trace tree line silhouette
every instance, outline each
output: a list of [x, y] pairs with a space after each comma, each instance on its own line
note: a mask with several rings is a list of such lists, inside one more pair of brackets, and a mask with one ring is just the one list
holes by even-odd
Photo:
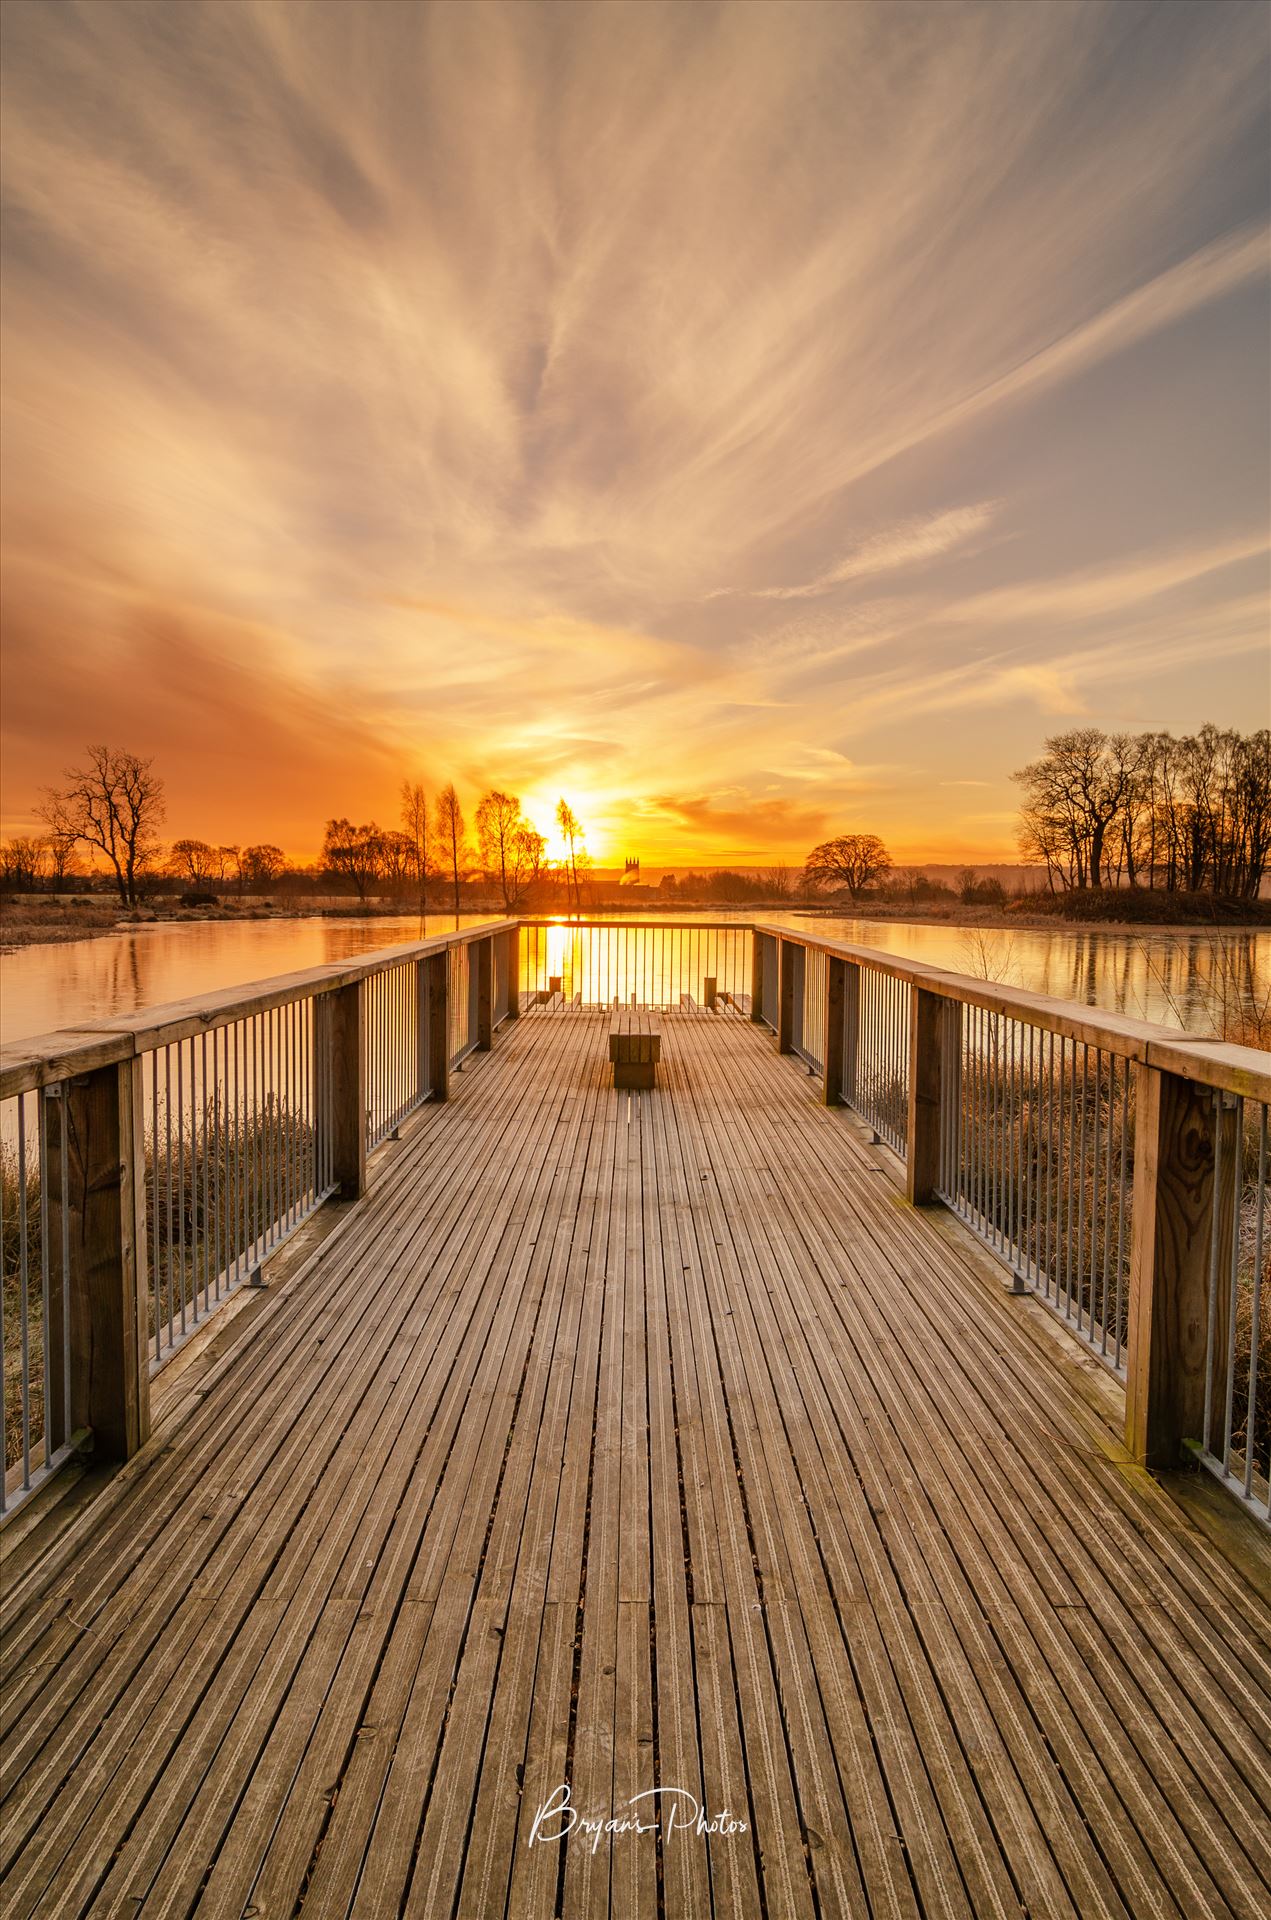
[[554, 811], [562, 852], [554, 861], [548, 858], [548, 839], [525, 814], [518, 796], [492, 788], [477, 801], [472, 836], [454, 783], [430, 795], [421, 781], [402, 782], [397, 826], [332, 818], [326, 822], [320, 859], [315, 868], [292, 868], [276, 844], [228, 845], [185, 836], [165, 846], [159, 835], [166, 813], [165, 786], [151, 759], [100, 744], [87, 749], [82, 765], [66, 769], [61, 786], [46, 788], [36, 813], [47, 829], [43, 835], [14, 837], [0, 847], [0, 882], [17, 891], [62, 887], [84, 877], [79, 855], [87, 851], [90, 865], [105, 864], [125, 907], [136, 907], [145, 888], [161, 879], [175, 880], [191, 896], [267, 891], [282, 881], [301, 879], [347, 887], [361, 902], [384, 893], [416, 898], [421, 912], [445, 896], [459, 912], [464, 885], [478, 879], [495, 886], [507, 911], [522, 906], [534, 889], [563, 890], [571, 905], [581, 906], [583, 878], [588, 868], [584, 825], [564, 796]]
[[[581, 909], [590, 862], [584, 825], [566, 797], [554, 808], [557, 852], [514, 794], [493, 787], [477, 801], [471, 830], [453, 782], [431, 794], [419, 780], [402, 782], [396, 825], [329, 818], [316, 866], [295, 868], [273, 842], [229, 846], [189, 837], [162, 843], [166, 791], [151, 759], [97, 744], [44, 795], [36, 811], [47, 831], [0, 845], [0, 883], [13, 891], [60, 890], [84, 878], [81, 855], [113, 876], [122, 904], [135, 908], [144, 891], [166, 880], [192, 898], [321, 886], [353, 893], [361, 903], [387, 895], [460, 911], [465, 888], [479, 881], [511, 912], [528, 904]], [[1246, 901], [1256, 899], [1271, 862], [1271, 728], [1244, 734], [1207, 724], [1192, 735], [1107, 733], [1091, 726], [1048, 737], [1043, 754], [1013, 775], [1023, 791], [1018, 840], [1024, 861], [1044, 875], [1049, 893], [1088, 902], [1104, 889], [1133, 889]], [[843, 833], [814, 847], [797, 875], [782, 865], [747, 875], [724, 870], [663, 877], [657, 891], [664, 899], [738, 905], [758, 900], [908, 897], [909, 905], [950, 891], [913, 867], [893, 876], [892, 858], [876, 834]], [[963, 904], [1000, 905], [1003, 889], [965, 870], [957, 890]]]
[[1177, 738], [1166, 732], [1107, 734], [1095, 727], [1072, 730], [1046, 739], [1044, 754], [1012, 776], [1023, 789], [1019, 845], [1025, 860], [1043, 867], [1052, 892], [1123, 887], [1256, 899], [1271, 856], [1271, 729], [1247, 734], [1206, 724], [1195, 734]]
[[[323, 871], [348, 883], [361, 902], [382, 891], [416, 894], [421, 913], [427, 910], [430, 889], [443, 889], [459, 912], [464, 882], [480, 877], [496, 885], [507, 911], [522, 905], [530, 891], [548, 876], [547, 839], [525, 815], [519, 797], [495, 788], [482, 795], [475, 810], [475, 849], [470, 838], [466, 818], [454, 784], [447, 784], [431, 799], [422, 783], [406, 781], [400, 791], [400, 826], [386, 829], [373, 821], [358, 825], [343, 817], [326, 822], [321, 861]], [[554, 866], [573, 897], [578, 892], [584, 830], [572, 808], [562, 797], [555, 812], [566, 854]]]

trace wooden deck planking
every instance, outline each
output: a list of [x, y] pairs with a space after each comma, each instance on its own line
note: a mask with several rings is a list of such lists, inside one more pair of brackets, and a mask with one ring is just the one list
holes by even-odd
[[[365, 1430], [365, 1422], [378, 1411], [380, 1403], [377, 1394], [360, 1402], [358, 1415], [347, 1437], [355, 1443], [344, 1447], [343, 1457], [345, 1465], [360, 1465], [364, 1487], [376, 1475], [377, 1459], [373, 1449], [367, 1450], [356, 1444]], [[124, 1705], [119, 1716], [123, 1721], [122, 1740], [118, 1751], [129, 1751], [127, 1743], [132, 1727], [145, 1722], [144, 1701], [133, 1693], [124, 1697]], [[302, 1550], [292, 1556], [293, 1565], [307, 1565], [306, 1547], [310, 1522], [326, 1522], [330, 1503], [325, 1499], [315, 1514], [309, 1514], [293, 1536], [293, 1543]], [[372, 1348], [370, 1366], [384, 1381], [390, 1377], [382, 1362], [387, 1355], [391, 1367], [394, 1348], [390, 1336], [395, 1329], [391, 1325], [381, 1330], [381, 1347]], [[453, 1339], [466, 1337], [471, 1345], [474, 1327], [479, 1330], [482, 1324], [479, 1312], [471, 1324], [453, 1311], [453, 1300], [450, 1321]], [[118, 1777], [116, 1790], [135, 1790], [145, 1776], [134, 1749], [131, 1764], [124, 1775]], [[339, 1475], [320, 1470], [312, 1482], [324, 1497], [342, 1491]], [[284, 1378], [280, 1383], [282, 1417], [287, 1420], [287, 1406], [295, 1391]], [[206, 1659], [191, 1669], [187, 1668], [180, 1677], [186, 1688], [195, 1683], [206, 1663]], [[388, 1432], [393, 1436], [409, 1431], [402, 1426], [400, 1404], [389, 1422]], [[466, 1396], [460, 1389], [451, 1393], [453, 1417], [457, 1419], [464, 1406]], [[247, 1541], [249, 1561], [260, 1552], [261, 1538], [260, 1534]], [[271, 1514], [271, 1519], [286, 1520], [290, 1511], [284, 1503]], [[411, 1344], [421, 1356], [429, 1351], [427, 1341], [413, 1340]], [[359, 1235], [359, 1254], [366, 1272], [366, 1250]], [[242, 1599], [231, 1582], [229, 1600]], [[164, 1790], [170, 1795], [176, 1782], [165, 1779]], [[41, 1836], [47, 1843], [50, 1831], [47, 1822]], [[367, 1383], [356, 1373], [353, 1380], [359, 1387]], [[244, 1616], [241, 1608], [232, 1617], [236, 1623]], [[303, 1637], [296, 1640], [297, 1655], [303, 1648]], [[213, 1574], [205, 1572], [204, 1579], [216, 1577], [221, 1571], [217, 1568]], [[171, 1718], [170, 1711], [161, 1717], [161, 1724]], [[446, 1269], [443, 1262], [437, 1270], [443, 1276]], [[303, 1389], [305, 1382], [302, 1372], [298, 1385]], [[447, 1349], [444, 1344], [437, 1351], [444, 1356]], [[81, 1803], [76, 1810], [82, 1814], [85, 1809]], [[349, 1384], [346, 1379], [344, 1389], [347, 1393]], [[264, 1537], [267, 1546], [269, 1539], [267, 1531]], [[533, 1180], [526, 1183], [532, 1190]]]
[[[868, 1351], [867, 1364], [873, 1376], [879, 1374], [879, 1358], [884, 1358], [889, 1369], [901, 1373], [910, 1373], [908, 1342], [925, 1341], [931, 1348], [932, 1378], [936, 1378], [934, 1369], [945, 1365], [950, 1332], [957, 1330], [941, 1328], [939, 1339], [933, 1343], [930, 1328], [923, 1325], [924, 1315], [913, 1316], [911, 1324], [878, 1329]], [[1002, 1590], [997, 1603], [1002, 1610], [1002, 1622], [1007, 1630], [1012, 1628], [1013, 1594], [1026, 1594], [1035, 1583], [1027, 1580], [1025, 1568], [1017, 1566], [1013, 1577]], [[883, 1200], [882, 1209], [861, 1242], [862, 1251], [855, 1256], [863, 1261], [865, 1251], [872, 1260], [887, 1242], [887, 1234], [881, 1230], [892, 1210], [888, 1201]], [[898, 1480], [894, 1483], [903, 1491], [906, 1479], [911, 1472], [910, 1460], [915, 1453], [913, 1415], [911, 1410], [907, 1417], [903, 1414], [904, 1427], [899, 1449]], [[1089, 1666], [1079, 1668], [1075, 1676], [1074, 1696], [1078, 1702], [1083, 1701], [1091, 1677], [1100, 1673], [1100, 1653], [1106, 1657], [1107, 1650], [1088, 1645]], [[966, 1397], [962, 1390], [960, 1400], [956, 1399], [944, 1409], [944, 1432], [938, 1436], [936, 1449], [930, 1460], [931, 1469], [938, 1474], [942, 1469], [942, 1453], [939, 1442], [957, 1429], [953, 1424]], [[997, 1558], [980, 1558], [975, 1568], [981, 1583], [1000, 1583], [997, 1571], [1002, 1548], [1010, 1540], [999, 1529], [994, 1540]], [[1194, 1901], [1200, 1897], [1199, 1890], [1192, 1886], [1192, 1906], [1187, 1905], [1189, 1863], [1184, 1853], [1175, 1854], [1175, 1869], [1181, 1877], [1181, 1886], [1184, 1896], [1184, 1910], [1197, 1910]], [[1246, 1843], [1256, 1855], [1259, 1847], [1258, 1835], [1261, 1830], [1259, 1808], [1247, 1806], [1242, 1810], [1247, 1814]], [[993, 1498], [999, 1502], [1008, 1498], [1015, 1483], [1029, 1487], [1032, 1465], [1027, 1465], [1021, 1476], [1017, 1467], [1013, 1478], [993, 1490]], [[1206, 1809], [1203, 1816], [1205, 1824], [1196, 1823], [1202, 1847], [1213, 1848], [1221, 1834], [1221, 1821], [1211, 1828], [1207, 1823], [1212, 1816]], [[792, 1165], [786, 1168], [781, 1190], [785, 1196], [798, 1195], [800, 1182], [797, 1168]], [[897, 1275], [891, 1274], [887, 1291], [887, 1302], [893, 1307], [907, 1298], [907, 1290], [896, 1285]], [[942, 1570], [938, 1590], [946, 1594], [957, 1590], [949, 1583], [955, 1569], [947, 1564]], [[962, 1530], [957, 1536], [958, 1544], [963, 1554], [977, 1542], [975, 1531]], [[1153, 1751], [1155, 1764], [1168, 1766], [1170, 1759], [1169, 1749], [1158, 1742]], [[1119, 1696], [1109, 1693], [1109, 1703], [1120, 1713], [1125, 1713], [1127, 1703], [1123, 1691]], [[1167, 1828], [1160, 1828], [1155, 1837], [1169, 1848], [1173, 1842], [1173, 1833]], [[1114, 1741], [1119, 1732], [1118, 1721], [1114, 1716], [1105, 1731]], [[785, 1228], [788, 1233], [797, 1235], [801, 1229], [793, 1213]], [[980, 1630], [972, 1615], [967, 1621], [968, 1634], [963, 1635], [964, 1640]], [[971, 1475], [959, 1475], [960, 1491], [975, 1483]], [[867, 1290], [853, 1296], [854, 1304], [865, 1304], [870, 1297]], [[1185, 1818], [1190, 1812], [1190, 1801], [1184, 1796], [1179, 1809]], [[1119, 1758], [1122, 1763], [1133, 1759], [1132, 1753], [1123, 1746]], [[1038, 1679], [1044, 1678], [1046, 1669], [1034, 1662]], [[1177, 1708], [1186, 1711], [1186, 1704], [1181, 1693], [1177, 1697]], [[823, 1204], [824, 1196], [819, 1190], [815, 1196], [815, 1207]], [[968, 1519], [974, 1519], [972, 1507], [966, 1504], [964, 1510]], [[1110, 1800], [1115, 1805], [1116, 1794], [1109, 1781]], [[1095, 1889], [1091, 1886], [1086, 1893], [1087, 1900], [1094, 1899]], [[1072, 1617], [1081, 1621], [1082, 1610], [1079, 1606]], [[1000, 1723], [1010, 1726], [1009, 1716], [1003, 1715]], [[1027, 1421], [1022, 1421], [1020, 1431], [1027, 1432]], [[1229, 1779], [1228, 1785], [1238, 1789], [1238, 1783]], [[1085, 1509], [1078, 1505], [1074, 1510], [1080, 1515]], [[845, 1325], [843, 1330], [850, 1340], [850, 1329]], [[816, 1218], [816, 1212], [810, 1212], [805, 1218]], [[1026, 1657], [1023, 1664], [1028, 1667], [1031, 1661]], [[1084, 1819], [1086, 1811], [1083, 1807], [1080, 1815]], [[849, 1244], [846, 1232], [843, 1244]], [[957, 1384], [960, 1390], [963, 1384], [960, 1379]], [[1092, 1567], [1091, 1577], [1097, 1577]]]
[[[1089, 1639], [1089, 1619], [1101, 1596], [1112, 1611], [1114, 1629], [1107, 1644], [1137, 1670], [1137, 1681], [1147, 1694], [1151, 1689], [1158, 1658], [1158, 1640], [1142, 1631], [1137, 1600], [1127, 1606], [1117, 1595], [1115, 1584], [1108, 1579], [1092, 1529], [1092, 1522], [1086, 1502], [1057, 1500], [1048, 1517], [1050, 1523], [1085, 1533], [1089, 1558], [1084, 1564], [1069, 1554], [1069, 1564], [1076, 1568], [1081, 1596], [1060, 1609], [1060, 1619], [1066, 1619], [1070, 1629], [1086, 1635], [1090, 1671], [1108, 1673], [1108, 1697], [1121, 1716], [1136, 1705], [1128, 1692], [1125, 1674], [1116, 1675], [1109, 1660], [1100, 1668], [1098, 1649]], [[1181, 1795], [1181, 1810], [1190, 1811], [1193, 1790], [1200, 1788], [1200, 1774], [1212, 1769], [1226, 1776], [1223, 1785], [1250, 1819], [1250, 1834], [1255, 1834], [1258, 1811], [1244, 1792], [1237, 1773], [1227, 1767], [1186, 1698], [1177, 1693], [1177, 1681], [1188, 1677], [1197, 1687], [1200, 1700], [1207, 1696], [1219, 1722], [1244, 1751], [1244, 1763], [1258, 1766], [1265, 1761], [1265, 1744], [1238, 1725], [1232, 1726], [1226, 1692], [1214, 1693], [1204, 1686], [1204, 1660], [1197, 1674], [1192, 1674], [1199, 1647], [1188, 1647], [1172, 1675], [1175, 1692], [1164, 1692], [1156, 1685], [1156, 1697], [1166, 1700], [1171, 1724], [1161, 1732], [1171, 1732], [1195, 1774]], [[931, 1345], [931, 1328], [915, 1326], [911, 1332], [901, 1327], [898, 1338], [924, 1338]], [[1040, 1485], [1043, 1478], [1034, 1462], [1023, 1484], [1031, 1486], [1035, 1475]], [[948, 1366], [946, 1353], [933, 1350], [932, 1360]], [[1228, 1670], [1227, 1685], [1238, 1684], [1238, 1670]], [[1040, 1582], [1053, 1577], [1043, 1564]], [[1035, 1543], [1042, 1536], [1035, 1527], [1030, 1533]], [[1153, 1758], [1160, 1764], [1163, 1749], [1157, 1748]], [[1059, 1567], [1052, 1554], [1049, 1567]], [[1260, 1666], [1265, 1675], [1265, 1650]], [[960, 1383], [953, 1377], [954, 1393]], [[1266, 1723], [1258, 1716], [1264, 1733]], [[999, 1485], [994, 1498], [1001, 1498]], [[1027, 1586], [1021, 1586], [1018, 1592], [1027, 1592]], [[1180, 1731], [1188, 1738], [1178, 1740]], [[999, 1556], [994, 1567], [1001, 1567]]]
[[[979, 1789], [1013, 1843], [1005, 1846], [1028, 1902], [1063, 1911], [1068, 1899], [1040, 1842], [1032, 1807], [1034, 1793], [1045, 1785], [1043, 1768], [1016, 1780], [1010, 1764], [1011, 1734], [1017, 1720], [1017, 1703], [1008, 1696], [991, 1699], [987, 1715], [974, 1659], [974, 1641], [957, 1632], [947, 1582], [933, 1579], [926, 1563], [901, 1540], [890, 1555], [902, 1608], [914, 1618], [942, 1691], [947, 1687], [958, 1704], [958, 1717], [976, 1725], [981, 1747]], [[839, 1446], [846, 1442], [875, 1521], [886, 1531], [888, 1502], [906, 1496], [912, 1476], [910, 1461], [911, 1432], [903, 1414], [890, 1432], [883, 1423], [887, 1410], [885, 1400], [869, 1410], [868, 1388], [861, 1388], [861, 1401], [850, 1402], [839, 1428]], [[868, 1540], [869, 1532], [858, 1515], [847, 1538]], [[892, 1448], [899, 1458], [895, 1479], [887, 1478]], [[975, 1911], [986, 1911], [987, 1890], [980, 1890]], [[1068, 1869], [1079, 1878], [1080, 1860], [1068, 1859]], [[807, 1308], [807, 1324], [815, 1324], [815, 1302]], [[786, 1228], [797, 1237], [801, 1229], [793, 1217]], [[903, 1624], [893, 1613], [893, 1627], [900, 1626], [899, 1641], [903, 1644]], [[923, 1747], [929, 1758], [934, 1748], [929, 1736]], [[810, 1398], [810, 1382], [805, 1380], [802, 1398]], [[827, 1370], [833, 1372], [833, 1359], [827, 1355]], [[851, 1246], [851, 1235], [845, 1235], [844, 1248]], [[774, 1193], [769, 1205], [782, 1204]]]
[[[877, 1371], [877, 1354], [884, 1351], [889, 1357], [889, 1366], [893, 1361], [893, 1357], [897, 1352], [897, 1345], [894, 1340], [907, 1340], [912, 1337], [916, 1340], [929, 1340], [929, 1328], [924, 1325], [916, 1325], [912, 1332], [901, 1329], [893, 1336], [889, 1336], [889, 1329], [885, 1329], [877, 1334], [877, 1344], [870, 1345], [870, 1363], [873, 1371]], [[903, 1481], [909, 1470], [908, 1463], [911, 1454], [918, 1452], [914, 1446], [914, 1429], [910, 1423], [906, 1423], [906, 1435], [900, 1447], [900, 1485]], [[1014, 1604], [1010, 1598], [1011, 1591], [1019, 1589], [1013, 1581], [1010, 1590], [1003, 1588], [997, 1603], [1004, 1611], [1002, 1618], [1008, 1629], [1015, 1625], [1009, 1612]], [[995, 1582], [999, 1579], [996, 1570], [996, 1561], [981, 1561], [977, 1570], [977, 1575], [982, 1582]], [[952, 1569], [947, 1569], [941, 1576], [933, 1593], [938, 1592], [956, 1592], [956, 1588], [950, 1588], [948, 1581], [948, 1574], [952, 1574]], [[1250, 1818], [1252, 1823], [1248, 1829], [1248, 1834], [1254, 1845], [1258, 1845], [1256, 1838], [1259, 1831], [1258, 1812], [1252, 1811]], [[1159, 1745], [1154, 1750], [1154, 1762], [1169, 1764], [1169, 1753]], [[941, 1452], [937, 1441], [937, 1448], [931, 1457], [931, 1469], [937, 1473], [941, 1470]], [[1095, 1648], [1091, 1663], [1091, 1677], [1100, 1670], [1099, 1648]], [[889, 1298], [899, 1298], [899, 1289], [895, 1283], [895, 1274], [889, 1284]], [[1210, 1830], [1206, 1828], [1199, 1837], [1203, 1848], [1211, 1844]], [[1122, 1692], [1114, 1702], [1119, 1711], [1125, 1711], [1125, 1696]], [[1025, 1469], [1022, 1475], [1017, 1475], [1021, 1480], [1021, 1484], [1029, 1485], [1029, 1474], [1032, 1469]], [[1133, 1761], [1133, 1752], [1126, 1748], [1121, 1755], [1121, 1761]], [[1168, 1844], [1171, 1839], [1168, 1828], [1162, 1828], [1156, 1837], [1163, 1837]], [[799, 1225], [792, 1218], [788, 1229], [796, 1234], [799, 1229]], [[794, 1184], [793, 1189], [797, 1193], [797, 1178], [792, 1166], [789, 1173]], [[943, 1355], [933, 1351], [933, 1363], [943, 1363]], [[870, 1248], [875, 1248], [879, 1242], [871, 1235], [866, 1242]], [[1179, 1859], [1179, 1872], [1185, 1872], [1188, 1863], [1183, 1859]], [[995, 1544], [999, 1554], [1002, 1547], [1002, 1535], [995, 1539]], [[975, 1620], [969, 1619], [968, 1628], [973, 1632], [978, 1629], [975, 1625]], [[1002, 1493], [1009, 1489], [996, 1488], [995, 1498], [1002, 1498]], [[962, 1476], [962, 1485], [965, 1489], [971, 1483], [967, 1476]], [[975, 1534], [971, 1533], [961, 1537], [972, 1543], [975, 1538]], [[1110, 1796], [1115, 1802], [1115, 1789], [1110, 1781]], [[1081, 1688], [1077, 1688], [1077, 1701], [1081, 1702], [1083, 1695]], [[973, 1512], [970, 1507], [965, 1507], [969, 1519], [973, 1519]], [[1087, 1895], [1087, 1899], [1094, 1897], [1094, 1890], [1091, 1886]], [[945, 1432], [953, 1430], [952, 1423], [948, 1423]], [[1187, 1890], [1187, 1877], [1182, 1884]], [[956, 1416], [956, 1404], [951, 1410]], [[1039, 1674], [1043, 1674], [1045, 1668], [1039, 1668]], [[904, 1367], [904, 1361], [900, 1361], [900, 1367]], [[1016, 1573], [1019, 1577], [1019, 1570], [1016, 1566]], [[858, 1296], [863, 1301], [866, 1296]], [[1208, 1811], [1204, 1816], [1208, 1821]], [[1067, 1601], [1067, 1605], [1071, 1605], [1071, 1601]], [[964, 1634], [964, 1640], [969, 1637]], [[942, 1347], [946, 1342], [941, 1342]]]
[[[739, 1017], [668, 1016], [659, 1091], [627, 1095], [608, 1086], [607, 1016], [543, 1010], [511, 1027], [383, 1159], [372, 1192], [207, 1375], [196, 1408], [148, 1450], [37, 1564], [18, 1560], [5, 1612], [5, 1914], [54, 1913], [363, 1914], [875, 1914], [1257, 1914], [1267, 1909], [1271, 1652], [1266, 1600], [1216, 1551], [1167, 1492], [1128, 1466], [1077, 1366], [1053, 1364], [1023, 1302], [1005, 1299], [956, 1229], [899, 1204], [878, 1153]], [[526, 1846], [534, 1810], [567, 1777], [577, 1806], [603, 1814], [672, 1783], [748, 1822], [748, 1833]]]

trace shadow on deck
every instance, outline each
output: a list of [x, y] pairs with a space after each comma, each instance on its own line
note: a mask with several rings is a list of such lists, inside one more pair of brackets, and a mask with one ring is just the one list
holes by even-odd
[[[736, 1016], [666, 1016], [659, 1090], [617, 1095], [609, 1083], [605, 1014], [525, 1016], [381, 1157], [371, 1192], [293, 1275], [215, 1336], [148, 1448], [78, 1511], [45, 1521], [10, 1551], [5, 1639], [4, 1914], [429, 1915], [650, 1915], [1260, 1915], [1271, 1907], [1267, 1824], [1271, 1662], [1262, 1538], [1232, 1509], [1233, 1558], [1219, 1551], [1172, 1489], [1131, 1466], [1117, 1435], [1116, 1387], [1032, 1302], [1006, 1297], [999, 1275], [948, 1217], [905, 1207], [862, 1131]], [[609, 1837], [534, 1818], [567, 1784], [577, 1814], [643, 1824]]]

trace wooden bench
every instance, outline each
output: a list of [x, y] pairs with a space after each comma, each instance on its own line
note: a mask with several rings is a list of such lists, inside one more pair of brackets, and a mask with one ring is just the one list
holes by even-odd
[[646, 1011], [616, 1010], [611, 1020], [609, 1036], [609, 1055], [613, 1068], [615, 1088], [651, 1089], [655, 1084], [656, 1067], [660, 1057], [660, 1027], [655, 1017]]

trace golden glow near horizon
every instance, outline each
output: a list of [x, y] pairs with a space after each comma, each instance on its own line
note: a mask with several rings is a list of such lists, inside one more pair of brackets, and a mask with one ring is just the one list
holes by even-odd
[[519, 792], [543, 833], [565, 792], [601, 864], [791, 864], [831, 831], [877, 830], [901, 861], [1013, 857], [1016, 768], [1059, 726], [1256, 725], [1268, 712], [1267, 34], [1259, 7], [1193, 5], [578, 5], [38, 4], [4, 6], [5, 418], [3, 831], [28, 831], [37, 790], [97, 737], [155, 756], [169, 784], [169, 835], [270, 840], [312, 859], [327, 815], [393, 820], [400, 780], [455, 781], [469, 814], [489, 784]]
[[[620, 857], [611, 847], [603, 803], [597, 795], [575, 785], [566, 794], [584, 829], [584, 839], [576, 852], [586, 851], [594, 863], [605, 865]], [[524, 813], [547, 841], [547, 859], [557, 865], [567, 856], [568, 847], [556, 821], [556, 808], [560, 795], [551, 796], [539, 790], [520, 793]]]

